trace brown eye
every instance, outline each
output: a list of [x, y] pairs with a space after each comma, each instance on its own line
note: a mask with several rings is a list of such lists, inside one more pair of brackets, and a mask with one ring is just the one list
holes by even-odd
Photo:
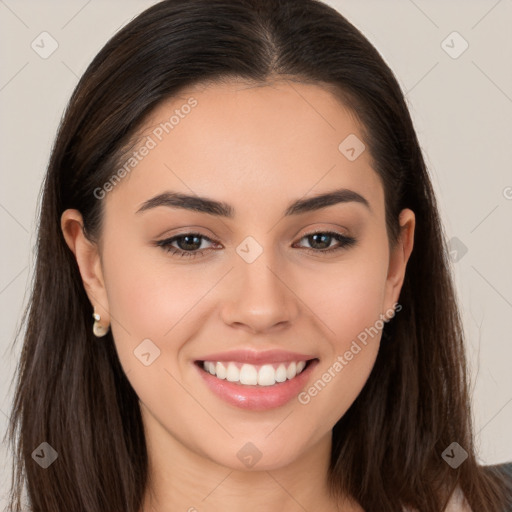
[[[174, 255], [189, 257], [194, 257], [203, 254], [204, 251], [209, 249], [201, 249], [202, 241], [205, 240], [214, 243], [212, 240], [205, 236], [198, 233], [185, 233], [157, 242], [156, 245], [163, 248], [166, 251]], [[171, 245], [176, 243], [177, 247]]]
[[[357, 242], [353, 237], [349, 237], [336, 232], [322, 231], [319, 231], [307, 234], [300, 239], [307, 239], [308, 244], [312, 247], [303, 247], [304, 249], [318, 253], [329, 253], [352, 246]], [[331, 245], [333, 241], [337, 241], [339, 243], [333, 247]]]
[[[184, 233], [156, 242], [156, 245], [173, 255], [181, 257], [195, 257], [204, 253], [212, 249], [211, 247], [201, 248], [203, 240], [216, 244], [213, 240], [199, 233]], [[356, 243], [356, 239], [341, 234], [336, 232], [322, 231], [317, 231], [303, 236], [301, 240], [307, 239], [308, 244], [312, 247], [297, 246], [309, 252], [317, 254], [331, 253], [352, 246]], [[332, 242], [337, 242], [337, 245], [332, 246]]]

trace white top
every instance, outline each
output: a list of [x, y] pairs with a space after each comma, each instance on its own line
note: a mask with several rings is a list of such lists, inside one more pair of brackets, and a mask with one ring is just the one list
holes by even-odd
[[472, 512], [472, 511], [463, 494], [459, 487], [458, 487], [452, 495], [448, 504], [444, 512]]

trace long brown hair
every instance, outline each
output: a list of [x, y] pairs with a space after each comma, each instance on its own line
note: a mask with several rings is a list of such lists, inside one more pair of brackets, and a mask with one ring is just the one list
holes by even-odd
[[[44, 182], [37, 245], [37, 259], [31, 298], [23, 317], [26, 326], [9, 432], [15, 453], [10, 510], [21, 511], [24, 482], [32, 510], [39, 512], [140, 512], [148, 476], [146, 445], [138, 400], [120, 365], [111, 334], [98, 341], [91, 331], [92, 310], [74, 256], [65, 243], [59, 222], [64, 209], [75, 208], [82, 213], [86, 233], [93, 241], [101, 231], [102, 205], [93, 192], [111, 178], [145, 118], [155, 107], [187, 86], [237, 77], [262, 85], [275, 77], [328, 85], [350, 109], [363, 125], [366, 144], [385, 190], [387, 229], [391, 244], [396, 243], [400, 209], [411, 208], [416, 214], [415, 243], [400, 296], [401, 312], [384, 327], [382, 344], [373, 371], [357, 399], [333, 429], [330, 486], [333, 496], [349, 493], [368, 511], [395, 512], [405, 506], [425, 512], [439, 512], [458, 485], [476, 512], [497, 512], [512, 492], [497, 474], [476, 464], [462, 326], [456, 302], [445, 238], [429, 176], [403, 95], [392, 72], [369, 41], [337, 11], [316, 0], [166, 0], [147, 9], [112, 37], [91, 63], [73, 92], [59, 129]], [[45, 470], [32, 460], [32, 452], [45, 441], [59, 453], [57, 461]], [[467, 451], [469, 457], [455, 470], [440, 455], [454, 441]]]

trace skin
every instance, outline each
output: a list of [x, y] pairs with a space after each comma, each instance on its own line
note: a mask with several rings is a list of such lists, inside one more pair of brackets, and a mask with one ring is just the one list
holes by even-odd
[[[103, 199], [105, 221], [98, 245], [84, 237], [80, 212], [68, 209], [62, 216], [62, 229], [68, 245], [77, 258], [85, 289], [104, 326], [110, 324], [121, 363], [140, 400], [150, 462], [150, 483], [142, 511], [244, 511], [249, 502], [252, 510], [283, 511], [362, 511], [350, 497], [338, 504], [328, 496], [326, 483], [332, 429], [359, 394], [374, 364], [382, 336], [380, 332], [305, 406], [294, 399], [282, 407], [259, 412], [243, 410], [222, 401], [205, 386], [193, 362], [206, 354], [240, 348], [293, 350], [320, 358], [306, 388], [312, 386], [351, 345], [352, 341], [397, 303], [413, 244], [415, 217], [410, 209], [400, 213], [401, 241], [390, 250], [385, 223], [384, 191], [367, 150], [351, 162], [337, 148], [350, 133], [363, 140], [356, 118], [327, 90], [318, 85], [282, 81], [257, 87], [236, 80], [226, 83], [192, 88], [157, 107], [139, 132], [145, 136], [193, 96], [199, 104]], [[231, 204], [235, 211], [234, 219], [222, 219], [199, 213], [162, 206], [136, 214], [143, 202], [167, 190], [208, 197]], [[291, 201], [341, 188], [351, 189], [368, 199], [371, 210], [356, 202], [343, 203], [285, 218], [283, 213]], [[203, 239], [204, 255], [190, 258], [171, 255], [153, 242], [189, 232], [198, 232], [215, 242]], [[356, 244], [325, 256], [307, 235], [315, 230], [333, 231], [356, 238]], [[147, 337], [160, 349], [160, 355], [149, 367], [142, 364], [132, 352]], [[252, 236], [264, 250], [250, 265], [235, 250], [247, 236]], [[247, 469], [236, 454], [249, 441], [263, 454], [255, 466]], [[329, 247], [339, 245], [333, 238]]]

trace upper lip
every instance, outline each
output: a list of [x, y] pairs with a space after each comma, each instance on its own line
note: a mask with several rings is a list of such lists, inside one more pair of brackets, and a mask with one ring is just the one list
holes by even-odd
[[245, 349], [240, 349], [227, 352], [209, 354], [198, 359], [198, 361], [222, 361], [227, 362], [231, 361], [236, 362], [252, 364], [267, 364], [294, 361], [307, 361], [311, 359], [315, 359], [315, 356], [293, 352], [280, 350], [271, 350], [261, 351]]

